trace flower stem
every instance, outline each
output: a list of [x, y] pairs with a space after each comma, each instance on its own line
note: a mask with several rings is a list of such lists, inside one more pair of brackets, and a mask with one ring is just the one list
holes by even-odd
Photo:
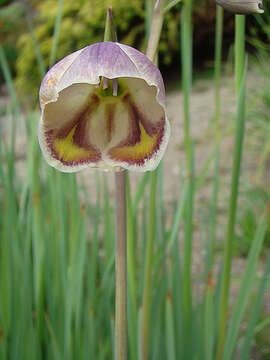
[[[120, 172], [115, 172], [116, 202], [116, 236], [115, 259], [115, 325], [115, 360], [127, 360], [127, 341], [128, 337], [127, 316], [127, 218], [126, 189], [127, 171], [125, 170]], [[104, 37], [104, 41], [117, 41], [117, 36], [114, 24], [112, 12], [112, 8], [108, 6]]]
[[154, 8], [149, 39], [147, 48], [146, 55], [152, 62], [154, 62], [156, 53], [157, 51], [159, 41], [162, 27], [164, 18], [164, 13], [163, 9], [164, 5], [164, 0], [157, 0], [155, 5]]
[[116, 243], [115, 276], [116, 285], [115, 306], [115, 360], [127, 360], [127, 279], [126, 240], [126, 171], [115, 172], [116, 200]]

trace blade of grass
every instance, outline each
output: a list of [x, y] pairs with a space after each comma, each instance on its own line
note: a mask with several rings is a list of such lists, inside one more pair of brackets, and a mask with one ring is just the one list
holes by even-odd
[[141, 338], [142, 354], [141, 356], [142, 360], [147, 360], [149, 355], [149, 326], [150, 316], [151, 296], [151, 292], [152, 288], [151, 283], [152, 268], [153, 254], [153, 248], [155, 235], [156, 223], [156, 190], [157, 174], [156, 170], [152, 172], [151, 181], [150, 200], [149, 219], [148, 232], [146, 248], [145, 270], [144, 277], [143, 302], [142, 309], [142, 319]]
[[186, 160], [186, 165], [189, 181], [188, 200], [187, 198], [185, 213], [186, 217], [185, 222], [184, 249], [183, 278], [184, 286], [183, 303], [185, 332], [184, 330], [185, 337], [184, 358], [190, 358], [191, 354], [191, 335], [192, 331], [191, 324], [192, 300], [191, 295], [191, 260], [192, 238], [193, 205], [194, 184], [193, 163], [193, 153], [191, 136], [190, 131], [190, 97], [192, 82], [192, 4], [192, 0], [185, 0], [181, 14], [181, 51], [182, 73], [182, 81], [184, 100], [184, 141]]
[[269, 278], [270, 270], [270, 251], [268, 254], [265, 267], [264, 274], [261, 280], [257, 293], [256, 298], [252, 307], [252, 311], [249, 320], [246, 332], [239, 356], [239, 360], [248, 360], [253, 340], [254, 334], [262, 330], [264, 326], [270, 323], [270, 317], [266, 319], [260, 324], [256, 326], [261, 308], [262, 303], [264, 294], [267, 287], [267, 282]]
[[[240, 169], [242, 154], [242, 149], [245, 127], [245, 93], [246, 75], [244, 60], [242, 53], [244, 49], [243, 45], [245, 37], [244, 33], [245, 25], [245, 17], [242, 15], [236, 15], [236, 44], [240, 46], [236, 46], [236, 91], [238, 96], [237, 101], [237, 110], [235, 136], [233, 159], [233, 163], [230, 200], [229, 217], [225, 248], [223, 277], [222, 282], [222, 290], [219, 317], [218, 342], [217, 353], [217, 359], [221, 359], [223, 355], [223, 350], [224, 346], [227, 320], [230, 283], [233, 242], [234, 238], [234, 230], [236, 218], [239, 181], [240, 177]], [[241, 79], [241, 87], [238, 85]]]
[[232, 358], [234, 348], [236, 343], [240, 328], [242, 319], [250, 296], [256, 279], [256, 272], [258, 263], [258, 259], [261, 251], [266, 232], [267, 222], [269, 218], [269, 214], [265, 213], [258, 227], [252, 246], [250, 250], [246, 267], [241, 283], [240, 289], [236, 299], [232, 315], [230, 324], [228, 330], [225, 344], [224, 349], [223, 360], [228, 360]]
[[213, 360], [214, 338], [214, 311], [213, 294], [213, 290], [212, 275], [211, 270], [208, 274], [208, 279], [207, 283], [205, 301], [204, 325], [205, 356], [205, 360]]
[[34, 32], [31, 18], [28, 16], [26, 16], [26, 21], [29, 31], [34, 47], [37, 63], [38, 63], [39, 71], [41, 79], [45, 76], [46, 72], [46, 68], [45, 64], [43, 60], [42, 54], [41, 54], [38, 42]]
[[174, 323], [173, 319], [174, 317], [173, 312], [172, 301], [170, 293], [168, 293], [166, 301], [166, 341], [167, 355], [166, 359], [171, 360], [176, 360], [175, 347], [175, 342]]
[[62, 17], [64, 0], [58, 0], [58, 8], [55, 22], [53, 38], [53, 43], [50, 56], [50, 62], [49, 60], [50, 67], [55, 63], [56, 59], [56, 54], [59, 37], [60, 32], [60, 28]]
[[[141, 342], [142, 360], [147, 360], [149, 356], [149, 326], [150, 316], [151, 294], [152, 287], [151, 286], [152, 265], [153, 259], [153, 245], [156, 232], [156, 196], [157, 174], [157, 169], [151, 173], [150, 207], [149, 210], [149, 223], [147, 241], [144, 275], [143, 301], [142, 308], [142, 317]], [[160, 36], [164, 18], [163, 8], [164, 10], [164, 0], [156, 0], [153, 11], [153, 15], [146, 54], [151, 61], [154, 61], [157, 53]]]
[[137, 214], [139, 203], [142, 198], [145, 194], [145, 190], [147, 185], [150, 180], [151, 174], [150, 172], [147, 172], [143, 174], [142, 178], [136, 188], [136, 191], [132, 202], [133, 214]]
[[137, 347], [137, 334], [138, 330], [137, 325], [137, 313], [136, 288], [135, 267], [136, 257], [133, 219], [134, 217], [132, 210], [132, 202], [131, 198], [130, 189], [129, 179], [127, 177], [127, 188], [126, 192], [127, 196], [127, 264], [128, 286], [128, 330], [130, 349], [131, 349], [130, 354], [131, 359], [138, 360]]

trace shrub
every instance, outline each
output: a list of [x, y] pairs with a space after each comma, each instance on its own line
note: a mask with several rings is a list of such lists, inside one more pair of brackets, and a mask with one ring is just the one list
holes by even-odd
[[[137, 48], [143, 52], [145, 49], [145, 12], [144, 1], [140, 0], [115, 0], [105, 1], [93, 0], [89, 2], [88, 0], [64, 0], [63, 13], [59, 40], [57, 48], [56, 61], [67, 55], [67, 54], [94, 42], [102, 41], [103, 36], [107, 2], [113, 6], [114, 17], [116, 22], [119, 41]], [[25, 94], [29, 94], [36, 88], [36, 93], [40, 82], [40, 76], [33, 43], [30, 34], [26, 33], [21, 35], [18, 40], [17, 45], [19, 56], [16, 64], [17, 74], [17, 83], [19, 90]], [[35, 2], [37, 13], [35, 21], [36, 25], [35, 34], [39, 44], [41, 53], [47, 67], [49, 67], [49, 61], [53, 38], [55, 20], [58, 8], [58, 2], [53, 0], [48, 0], [44, 2]], [[174, 55], [180, 51], [180, 38], [179, 34], [180, 20], [180, 4], [166, 14], [164, 28], [160, 44], [160, 56], [161, 62], [164, 66], [171, 64]], [[203, 18], [204, 14], [202, 10], [202, 6], [195, 8], [195, 16]], [[214, 20], [215, 9], [215, 5], [211, 1], [212, 17]], [[209, 0], [204, 0], [203, 3], [210, 3]]]

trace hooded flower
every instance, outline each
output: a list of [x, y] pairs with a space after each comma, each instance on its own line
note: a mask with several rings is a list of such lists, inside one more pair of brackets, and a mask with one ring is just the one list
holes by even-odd
[[224, 8], [224, 9], [236, 14], [244, 14], [259, 13], [263, 13], [264, 11], [261, 7], [264, 1], [260, 0], [216, 0], [216, 3]]
[[159, 70], [145, 55], [131, 47], [115, 42], [102, 42], [88, 46], [67, 56], [51, 68], [43, 79], [40, 89], [40, 98], [41, 114], [38, 133], [39, 141], [44, 157], [50, 165], [63, 172], [74, 172], [90, 166], [95, 167], [114, 170], [127, 169], [137, 171], [154, 170], [159, 163], [166, 149], [170, 132], [170, 126], [166, 116], [164, 84]]

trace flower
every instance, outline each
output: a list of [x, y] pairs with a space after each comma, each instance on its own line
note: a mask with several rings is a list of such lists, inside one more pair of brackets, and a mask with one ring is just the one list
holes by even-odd
[[263, 3], [264, 2], [261, 0], [216, 0], [216, 3], [224, 8], [224, 9], [236, 14], [245, 14], [258, 13], [262, 13], [265, 11], [260, 7]]
[[159, 70], [146, 56], [134, 48], [115, 42], [101, 42], [88, 46], [65, 57], [51, 68], [42, 81], [39, 94], [40, 98], [41, 114], [38, 132], [39, 141], [44, 157], [50, 165], [61, 171], [72, 172], [88, 167], [95, 167], [112, 170], [128, 169], [135, 171], [155, 170], [165, 151], [169, 139], [170, 127], [166, 114], [164, 84]]

